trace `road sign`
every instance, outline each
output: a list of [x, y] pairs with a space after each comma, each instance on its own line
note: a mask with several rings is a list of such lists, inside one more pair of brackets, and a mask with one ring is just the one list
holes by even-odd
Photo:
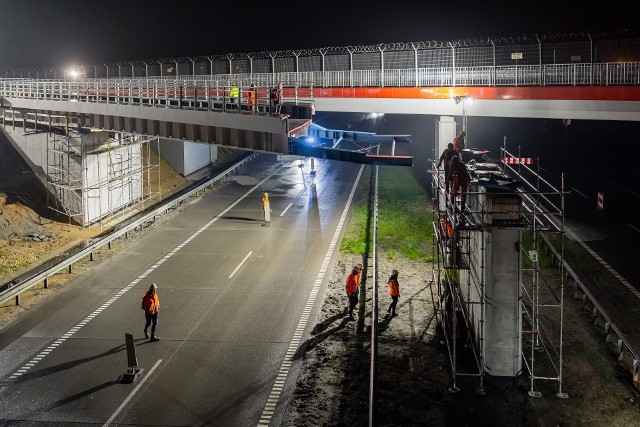
[[534, 159], [532, 158], [522, 158], [508, 157], [504, 157], [501, 159], [503, 163], [508, 164], [521, 164], [530, 165], [534, 163]]
[[603, 199], [604, 193], [602, 192], [598, 192], [597, 201], [597, 206], [598, 210], [603, 210]]

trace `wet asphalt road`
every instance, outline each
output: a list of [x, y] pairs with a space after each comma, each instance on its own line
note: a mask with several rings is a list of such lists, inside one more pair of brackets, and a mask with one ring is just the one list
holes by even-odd
[[[5, 424], [22, 423], [161, 425], [213, 425], [236, 426], [257, 425], [262, 416], [272, 417], [266, 400], [282, 386], [279, 402], [286, 398], [292, 380], [277, 381], [292, 339], [303, 339], [308, 334], [306, 317], [313, 319], [322, 299], [326, 279], [323, 273], [331, 261], [329, 250], [360, 167], [349, 163], [316, 160], [315, 187], [309, 176], [309, 159], [302, 170], [296, 162], [277, 162], [274, 156], [263, 156], [267, 159], [251, 166], [248, 173], [235, 178], [149, 232], [0, 331], [0, 417]], [[157, 334], [162, 340], [154, 344], [143, 338], [144, 313], [140, 308], [140, 300], [151, 282], [157, 283], [161, 306]], [[128, 369], [123, 334], [134, 334], [138, 364], [143, 369], [134, 384], [122, 384], [117, 380]], [[263, 228], [260, 204], [263, 190], [271, 194], [272, 226]], [[283, 404], [272, 408], [274, 421], [282, 414]], [[285, 371], [298, 369], [295, 360]]]

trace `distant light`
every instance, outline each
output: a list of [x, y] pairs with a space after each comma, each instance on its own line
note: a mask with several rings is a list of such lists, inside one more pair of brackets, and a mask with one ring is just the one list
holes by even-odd
[[71, 77], [73, 77], [74, 78], [79, 76], [80, 74], [79, 72], [75, 70], [71, 70], [70, 73]]

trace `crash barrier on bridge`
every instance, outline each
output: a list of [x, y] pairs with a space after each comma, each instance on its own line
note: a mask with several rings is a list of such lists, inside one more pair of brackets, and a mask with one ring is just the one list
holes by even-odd
[[640, 37], [631, 30], [609, 33], [573, 33], [465, 39], [445, 41], [425, 41], [278, 51], [222, 54], [208, 56], [155, 59], [79, 66], [75, 68], [52, 66], [39, 69], [7, 69], [0, 71], [0, 77], [47, 79], [102, 78], [110, 79], [155, 77], [173, 79], [185, 76], [209, 76], [220, 81], [248, 85], [272, 86], [280, 82], [291, 85], [327, 87], [332, 86], [422, 86], [525, 85], [585, 85], [639, 84]]
[[[31, 99], [45, 101], [66, 101], [160, 107], [208, 111], [218, 111], [236, 113], [252, 113], [260, 115], [285, 114], [292, 118], [312, 118], [312, 91], [308, 88], [289, 87], [283, 88], [282, 103], [281, 109], [277, 113], [269, 95], [271, 86], [254, 86], [255, 96], [251, 102], [249, 93], [251, 89], [249, 85], [230, 86], [211, 79], [195, 76], [191, 76], [173, 80], [161, 79], [75, 80], [63, 81], [56, 80], [10, 79], [0, 80], [0, 98], [10, 98]], [[4, 100], [0, 106], [10, 107], [8, 101]]]
[[2, 286], [0, 290], [0, 305], [14, 297], [16, 305], [20, 305], [20, 294], [41, 282], [47, 287], [49, 278], [66, 268], [71, 272], [72, 265], [86, 257], [93, 261], [93, 252], [106, 245], [110, 248], [112, 242], [122, 237], [128, 238], [129, 233], [144, 228], [147, 224], [152, 223], [160, 216], [172, 210], [208, 189], [212, 188], [214, 184], [230, 175], [234, 174], [238, 169], [256, 160], [259, 154], [252, 154], [219, 174], [213, 178], [199, 185], [178, 197], [167, 202], [147, 213], [130, 223], [112, 232], [96, 241], [77, 253], [22, 282], [17, 283], [11, 282]]
[[[568, 285], [572, 285], [575, 291], [574, 297], [582, 299], [583, 305], [583, 309], [589, 309], [591, 312], [591, 319], [594, 325], [600, 328], [603, 334], [605, 342], [616, 357], [618, 362], [628, 371], [632, 383], [637, 390], [640, 390], [640, 358], [638, 350], [633, 347], [614, 323], [611, 318], [603, 309], [588, 289], [586, 285], [581, 281], [577, 273], [563, 260], [565, 279]], [[552, 255], [552, 263], [555, 264], [562, 259], [560, 255], [547, 236], [542, 235], [542, 241], [544, 242], [547, 253]]]

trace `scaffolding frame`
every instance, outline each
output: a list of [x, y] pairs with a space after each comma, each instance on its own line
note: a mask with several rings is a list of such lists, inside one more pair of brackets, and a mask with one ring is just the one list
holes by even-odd
[[[119, 132], [108, 132], [108, 138], [100, 142], [84, 140], [85, 132], [67, 127], [65, 133], [47, 132], [47, 161], [46, 168], [47, 180], [52, 196], [47, 200], [49, 208], [66, 216], [75, 222], [85, 227], [98, 223], [102, 227], [106, 221], [119, 215], [123, 216], [128, 209], [153, 198], [159, 197], [159, 184], [157, 191], [152, 191], [151, 180], [151, 173], [157, 169], [159, 183], [160, 178], [159, 155], [157, 164], [152, 163], [149, 146], [154, 139], [159, 144], [158, 138]], [[89, 212], [91, 207], [97, 207], [97, 212]]]
[[[446, 343], [452, 374], [451, 392], [458, 392], [457, 378], [461, 376], [477, 377], [479, 382], [477, 393], [484, 394], [485, 359], [486, 293], [485, 273], [486, 250], [484, 235], [493, 225], [485, 223], [486, 215], [503, 213], [486, 207], [480, 196], [483, 192], [467, 191], [465, 195], [476, 203], [475, 209], [466, 208], [463, 212], [455, 206], [459, 203], [458, 196], [452, 201], [447, 193], [444, 175], [437, 169], [436, 160], [436, 146], [431, 167], [432, 183], [432, 204], [434, 267], [433, 275], [436, 279], [439, 299], [436, 315]], [[561, 188], [557, 189], [541, 177], [539, 172], [518, 162], [516, 169], [505, 162], [498, 165], [500, 172], [522, 185], [500, 194], [517, 196], [522, 202], [518, 220], [507, 225], [519, 230], [519, 279], [521, 312], [519, 322], [522, 365], [530, 379], [528, 395], [539, 398], [542, 394], [536, 389], [537, 381], [556, 381], [558, 385], [556, 396], [562, 398], [569, 397], [562, 389], [564, 274], [560, 272], [559, 297], [547, 286], [547, 292], [553, 300], [542, 298], [540, 279], [540, 232], [554, 232], [560, 235], [560, 265], [562, 270], [564, 247], [564, 176], [561, 177]], [[476, 365], [471, 368], [462, 366], [460, 345], [461, 331], [465, 334], [464, 349], [467, 357], [471, 356]], [[555, 321], [547, 315], [551, 309], [556, 310], [556, 336], [544, 324]], [[531, 237], [531, 248], [525, 248], [523, 234], [528, 231]], [[506, 136], [500, 157], [519, 158], [506, 151]], [[470, 250], [473, 242], [477, 251]], [[546, 358], [539, 357], [539, 353], [545, 354]]]

